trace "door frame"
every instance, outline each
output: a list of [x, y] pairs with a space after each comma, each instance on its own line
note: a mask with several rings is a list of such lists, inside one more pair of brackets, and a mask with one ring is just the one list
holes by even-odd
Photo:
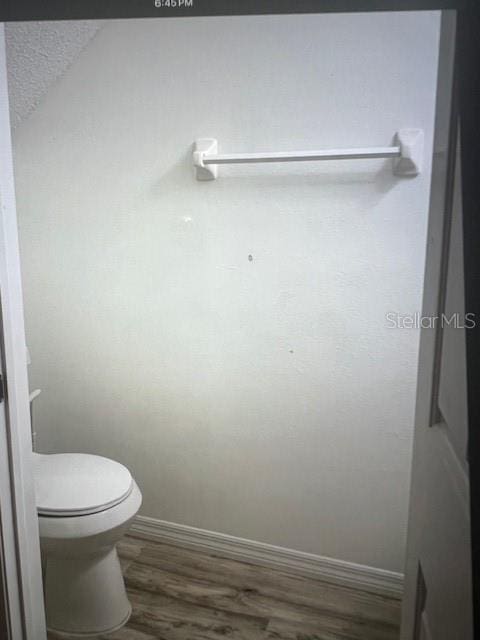
[[0, 421], [0, 543], [4, 611], [3, 620], [4, 628], [0, 630], [13, 640], [46, 640], [38, 525], [34, 489], [24, 322], [16, 214], [6, 69], [4, 25], [0, 23], [0, 140], [5, 141], [0, 147], [0, 351], [4, 396], [0, 408], [2, 415]]
[[[241, 3], [222, 0], [196, 0], [191, 7], [172, 8], [162, 13], [148, 0], [133, 4], [130, 0], [118, 0], [114, 3], [98, 3], [94, 0], [59, 0], [41, 4], [36, 0], [16, 0], [0, 10], [0, 21], [82, 19], [106, 19], [179, 16], [190, 17], [199, 16], [382, 11], [457, 10], [455, 46], [458, 109], [460, 117], [465, 285], [465, 312], [474, 314], [478, 320], [476, 328], [466, 332], [467, 388], [469, 422], [469, 458], [474, 620], [475, 629], [480, 630], [480, 392], [480, 233], [480, 183], [476, 170], [480, 155], [480, 72], [475, 65], [480, 56], [480, 3], [476, 0], [298, 0], [294, 3], [286, 0], [247, 0]], [[24, 332], [9, 123], [3, 24], [0, 26], [0, 139], [8, 142], [0, 148], [0, 193], [3, 197], [0, 241], [1, 265], [4, 336], [4, 360], [8, 414], [5, 433], [0, 433], [0, 468], [9, 471], [0, 477], [0, 530], [7, 561], [14, 552], [15, 562], [6, 569], [9, 617], [13, 620], [20, 617], [23, 630], [20, 637], [29, 640], [44, 640], [44, 618], [39, 553], [38, 528], [33, 489]]]

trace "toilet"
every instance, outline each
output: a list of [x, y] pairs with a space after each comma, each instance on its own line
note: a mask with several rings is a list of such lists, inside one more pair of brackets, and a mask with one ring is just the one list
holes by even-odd
[[128, 469], [119, 463], [100, 456], [80, 453], [48, 454], [33, 453], [35, 482], [44, 583], [45, 606], [48, 630], [80, 637], [102, 634], [119, 629], [127, 622], [131, 612], [115, 544], [122, 538], [140, 507], [142, 499], [140, 491]]

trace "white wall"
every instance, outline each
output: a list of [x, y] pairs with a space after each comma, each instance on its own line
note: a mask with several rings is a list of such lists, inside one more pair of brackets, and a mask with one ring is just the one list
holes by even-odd
[[[418, 337], [416, 331], [388, 329], [386, 312], [412, 313], [420, 309], [426, 227], [439, 20], [437, 13], [375, 14], [112, 21], [103, 28], [15, 135], [15, 157], [32, 385], [44, 389], [35, 409], [40, 451], [88, 451], [113, 457], [128, 465], [143, 490], [145, 515], [388, 569], [402, 570], [407, 507]], [[389, 161], [224, 168], [217, 183], [195, 182], [189, 154], [195, 137], [216, 136], [224, 152], [389, 144], [396, 129], [411, 126], [426, 129], [426, 169], [418, 179], [394, 179]]]
[[8, 54], [8, 71], [10, 114], [12, 128], [18, 126], [38, 104], [49, 88], [65, 71], [102, 25], [102, 21], [78, 21], [36, 21], [16, 23], [7, 23], [5, 27], [6, 43]]

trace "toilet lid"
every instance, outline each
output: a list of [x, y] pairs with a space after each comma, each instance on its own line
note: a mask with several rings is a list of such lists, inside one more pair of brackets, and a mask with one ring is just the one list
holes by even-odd
[[65, 453], [44, 455], [34, 453], [34, 469], [37, 509], [39, 514], [49, 516], [75, 516], [86, 515], [106, 510], [123, 501], [131, 493], [133, 482], [129, 470], [118, 462], [97, 455]]

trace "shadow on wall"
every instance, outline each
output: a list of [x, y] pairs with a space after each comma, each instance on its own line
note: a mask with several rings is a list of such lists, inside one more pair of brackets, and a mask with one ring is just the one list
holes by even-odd
[[[153, 197], [163, 196], [167, 187], [184, 189], [187, 182], [195, 182], [199, 189], [211, 190], [223, 195], [234, 186], [244, 189], [245, 185], [260, 192], [266, 189], [290, 191], [307, 187], [327, 189], [327, 193], [322, 196], [328, 198], [340, 194], [337, 187], [342, 186], [341, 198], [356, 197], [361, 208], [375, 207], [382, 200], [381, 196], [397, 186], [399, 182], [413, 180], [417, 178], [394, 176], [391, 160], [379, 161], [350, 160], [346, 161], [330, 161], [327, 166], [319, 162], [313, 163], [305, 162], [292, 164], [280, 163], [267, 166], [247, 165], [232, 167], [220, 166], [219, 177], [213, 181], [200, 182], [195, 179], [191, 151], [185, 154], [182, 160], [172, 163], [168, 170], [161, 173], [149, 191]], [[362, 169], [362, 162], [371, 165], [371, 169]], [[364, 187], [359, 193], [359, 185]]]

